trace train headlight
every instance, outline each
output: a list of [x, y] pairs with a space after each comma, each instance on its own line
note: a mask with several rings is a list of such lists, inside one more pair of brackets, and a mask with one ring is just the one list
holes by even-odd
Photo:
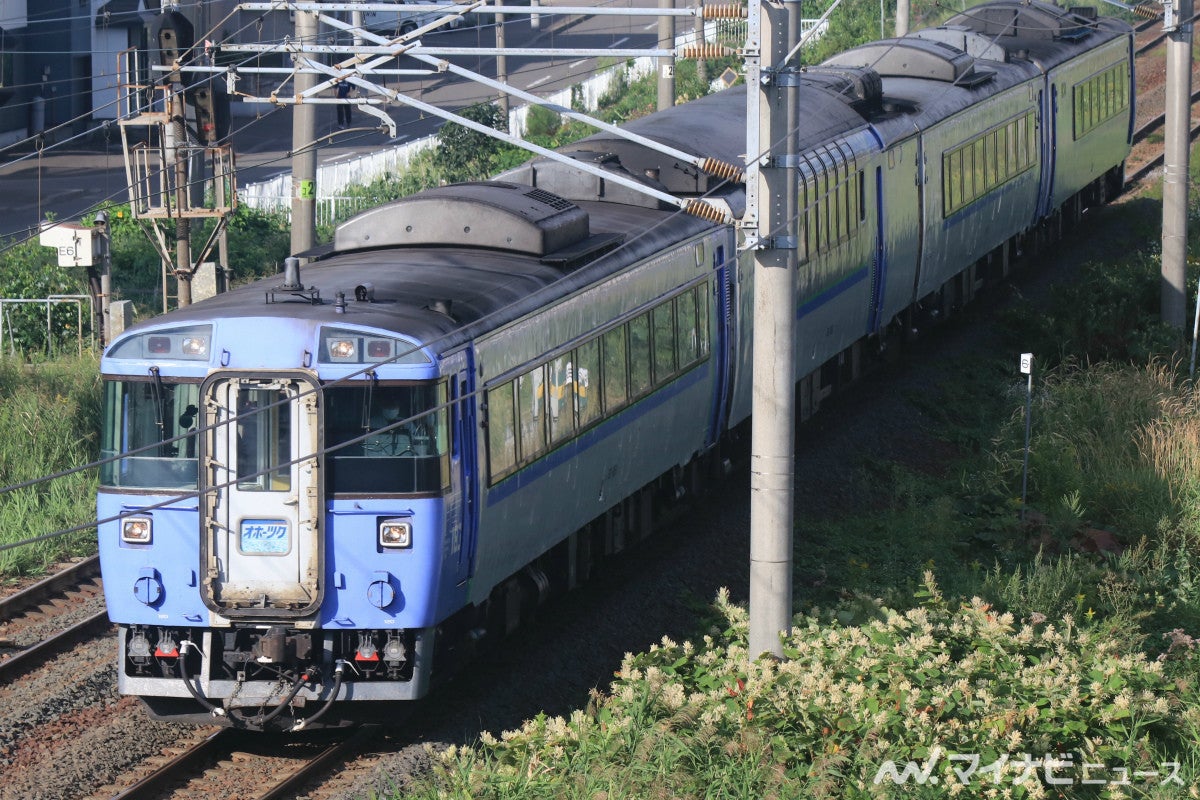
[[357, 339], [330, 339], [327, 343], [330, 355], [333, 360], [341, 361], [346, 360], [356, 360]]
[[341, 363], [345, 364], [386, 362], [403, 365], [433, 363], [427, 354], [413, 341], [344, 328], [322, 327], [321, 332], [321, 342], [318, 359], [323, 363]]
[[209, 342], [207, 337], [190, 336], [182, 338], [181, 350], [183, 355], [194, 358], [203, 358], [207, 357], [209, 348]]
[[378, 542], [381, 547], [391, 549], [409, 548], [412, 544], [412, 526], [411, 521], [398, 519], [387, 519], [379, 521], [378, 532]]
[[166, 360], [207, 361], [210, 355], [213, 330], [213, 325], [194, 325], [182, 327], [162, 329], [151, 333], [135, 335], [115, 343], [106, 354], [111, 358], [127, 359], [144, 359], [151, 356]]
[[126, 543], [135, 544], [150, 544], [152, 540], [152, 521], [146, 517], [129, 517], [121, 520], [121, 540]]

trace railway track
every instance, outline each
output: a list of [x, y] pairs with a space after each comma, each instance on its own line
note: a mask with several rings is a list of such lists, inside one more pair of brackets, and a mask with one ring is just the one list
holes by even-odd
[[0, 600], [0, 684], [36, 668], [84, 638], [101, 634], [109, 628], [103, 597], [97, 556], [92, 556], [22, 590]]
[[[1156, 148], [1155, 154], [1126, 175], [1125, 186], [1130, 187], [1142, 182], [1164, 163], [1164, 154], [1161, 148]], [[1158, 114], [1142, 123], [1134, 132], [1132, 142], [1135, 148], [1144, 143], [1153, 134], [1163, 127], [1165, 120], [1165, 112]], [[1134, 52], [1136, 57], [1142, 57], [1162, 44], [1166, 39], [1166, 33], [1161, 32], [1136, 47]], [[1146, 21], [1135, 26], [1135, 32], [1141, 34], [1160, 24], [1161, 20], [1155, 19]], [[1200, 126], [1192, 126], [1190, 130], [1190, 138], [1193, 142], [1200, 134]], [[1189, 102], [1193, 105], [1200, 100], [1200, 89], [1191, 94]], [[1191, 17], [1192, 23], [1200, 18], [1200, 13]]]
[[226, 789], [236, 790], [236, 796], [244, 800], [282, 800], [296, 796], [301, 788], [345, 763], [379, 735], [379, 726], [364, 726], [351, 733], [322, 734], [308, 739], [249, 733], [226, 728], [216, 730], [168, 759], [150, 773], [115, 794], [92, 795], [97, 799], [103, 797], [113, 800], [161, 800], [165, 798], [202, 796], [221, 797]]

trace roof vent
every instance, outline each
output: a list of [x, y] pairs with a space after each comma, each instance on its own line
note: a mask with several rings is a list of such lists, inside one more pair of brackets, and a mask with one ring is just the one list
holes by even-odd
[[1008, 51], [1004, 46], [996, 42], [995, 37], [987, 37], [962, 26], [941, 26], [941, 27], [925, 29], [908, 34], [917, 38], [945, 43], [965, 52], [975, 58], [1004, 63], [1008, 61]]
[[992, 79], [994, 72], [976, 68], [976, 60], [961, 49], [940, 41], [930, 41], [913, 36], [883, 40], [848, 50], [825, 61], [822, 66], [846, 66], [869, 67], [883, 77], [906, 77], [940, 81], [966, 87], [978, 86]]
[[1009, 36], [1026, 39], [1052, 39], [1075, 40], [1085, 37], [1094, 29], [1095, 23], [1088, 18], [1050, 4], [1033, 0], [1002, 0], [972, 8], [948, 20], [947, 26], [962, 26], [988, 37]]
[[364, 212], [339, 226], [335, 234], [335, 251], [340, 252], [367, 248], [433, 246], [468, 246], [514, 251], [539, 257], [578, 243], [589, 236], [589, 219], [587, 213], [573, 203], [549, 191], [511, 183], [490, 181], [452, 185], [431, 189]]

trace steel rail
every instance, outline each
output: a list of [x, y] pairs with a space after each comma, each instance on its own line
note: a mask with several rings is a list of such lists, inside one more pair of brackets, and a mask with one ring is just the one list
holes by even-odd
[[291, 775], [285, 778], [258, 796], [255, 800], [289, 800], [297, 796], [297, 790], [304, 784], [323, 771], [327, 770], [333, 763], [344, 763], [347, 758], [376, 735], [381, 727], [377, 725], [365, 725], [358, 729], [353, 735], [331, 745], [314, 757], [303, 764]]
[[100, 572], [98, 556], [91, 556], [10, 596], [0, 599], [0, 620], [9, 619], [16, 613], [34, 605], [41, 600], [70, 586], [78, 584], [89, 578], [98, 576]]
[[201, 765], [229, 749], [229, 741], [236, 732], [227, 728], [221, 728], [173, 758], [161, 767], [114, 796], [111, 800], [150, 800], [178, 781], [180, 772], [198, 771]]
[[[251, 734], [232, 728], [221, 728], [174, 757], [145, 777], [113, 796], [112, 800], [151, 800], [170, 793], [171, 788], [179, 785], [187, 774], [200, 772], [233, 752], [245, 737], [257, 737], [263, 734]], [[379, 725], [367, 725], [360, 728], [352, 735], [321, 749], [316, 755], [303, 761], [286, 776], [258, 794], [246, 794], [256, 800], [284, 800], [295, 797], [299, 788], [336, 764], [342, 763], [378, 733]]]
[[[1125, 185], [1126, 189], [1140, 182], [1148, 177], [1150, 173], [1162, 165], [1164, 160], [1164, 153], [1160, 152], [1156, 157], [1136, 170], [1130, 175], [1126, 176]], [[1200, 125], [1190, 128], [1189, 140], [1194, 142], [1200, 135]]]
[[44, 663], [51, 657], [66, 650], [69, 646], [88, 635], [106, 628], [110, 625], [106, 609], [79, 622], [67, 629], [49, 638], [16, 653], [0, 663], [0, 682], [6, 681]]

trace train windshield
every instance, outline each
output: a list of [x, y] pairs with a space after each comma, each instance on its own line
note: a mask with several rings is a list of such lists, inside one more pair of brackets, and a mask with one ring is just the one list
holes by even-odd
[[372, 382], [350, 387], [325, 387], [325, 438], [328, 490], [335, 493], [352, 494], [422, 494], [441, 493], [450, 486], [450, 468], [448, 435], [447, 388], [445, 383], [393, 385]]
[[[155, 377], [150, 380], [122, 380], [106, 381], [104, 387], [101, 456], [104, 460], [128, 453], [124, 458], [104, 464], [101, 468], [100, 483], [105, 486], [140, 489], [196, 489], [198, 480], [196, 435], [186, 436], [199, 426], [199, 383], [169, 383]], [[178, 436], [185, 436], [177, 441], [169, 441]]]

